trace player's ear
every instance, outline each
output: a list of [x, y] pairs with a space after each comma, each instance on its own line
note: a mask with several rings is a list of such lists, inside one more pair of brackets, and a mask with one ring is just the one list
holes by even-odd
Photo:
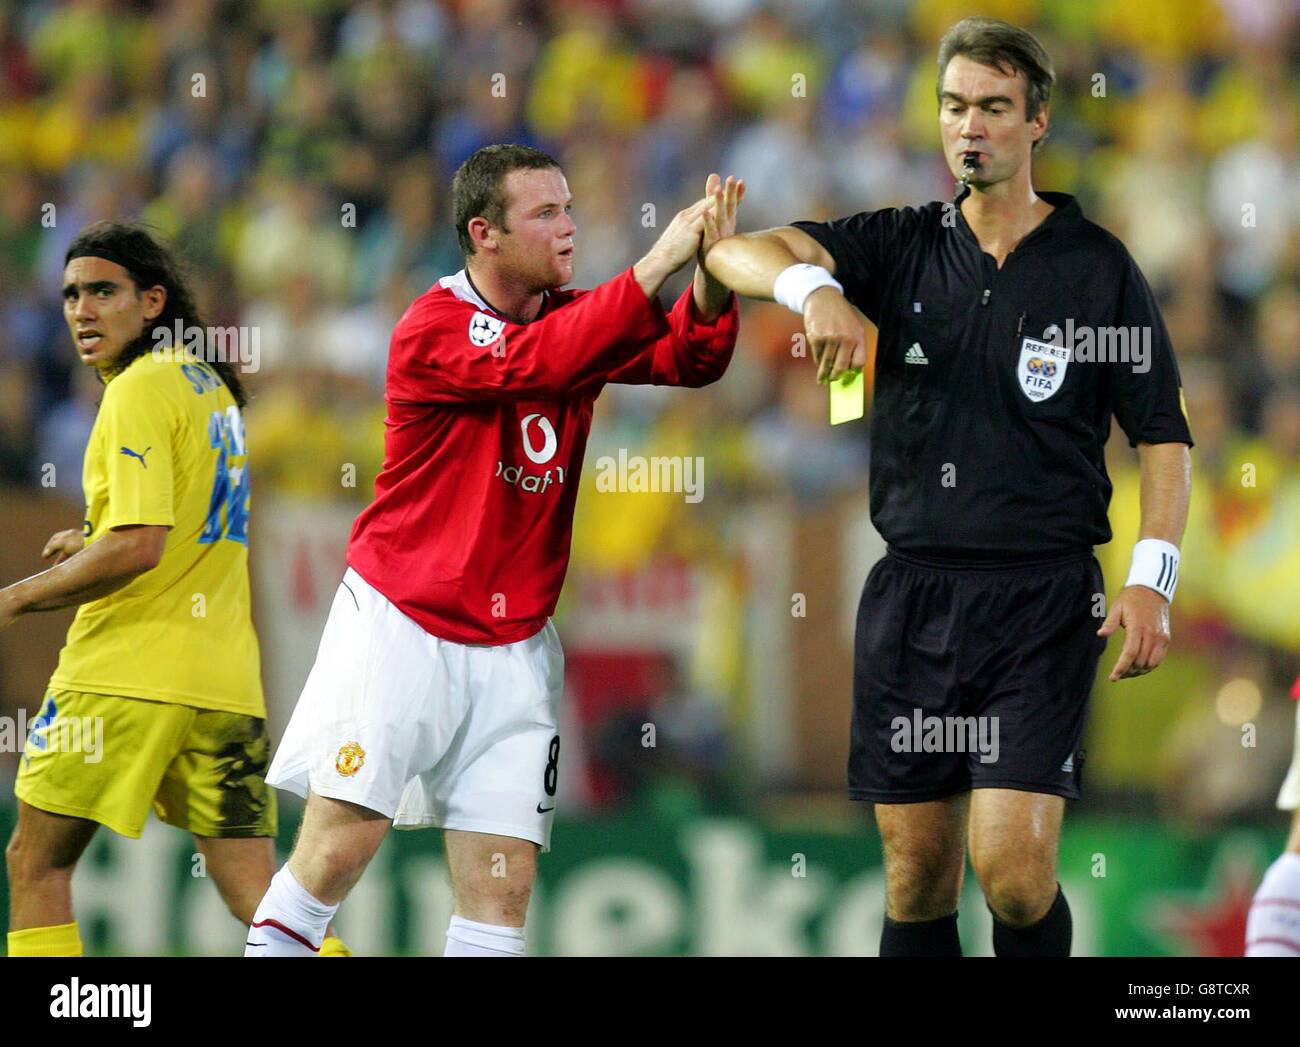
[[144, 318], [147, 322], [156, 319], [164, 309], [167, 298], [166, 289], [159, 284], [142, 292], [145, 305], [144, 312]]
[[493, 249], [497, 248], [496, 235], [496, 230], [486, 218], [479, 216], [468, 220], [467, 229], [469, 235], [476, 248], [484, 248]]
[[1040, 107], [1038, 112], [1031, 122], [1034, 126], [1033, 142], [1038, 142], [1046, 135], [1048, 127], [1050, 114], [1050, 105], [1046, 103]]

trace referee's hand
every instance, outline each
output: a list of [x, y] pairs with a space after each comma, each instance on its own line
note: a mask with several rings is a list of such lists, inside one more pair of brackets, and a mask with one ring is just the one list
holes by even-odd
[[1110, 682], [1146, 674], [1161, 664], [1169, 647], [1171, 638], [1169, 611], [1169, 602], [1158, 592], [1143, 585], [1133, 585], [1123, 589], [1117, 597], [1097, 635], [1108, 638], [1119, 626], [1125, 629], [1125, 640], [1123, 650], [1109, 677]]
[[817, 379], [822, 383], [836, 380], [850, 370], [860, 370], [866, 365], [866, 317], [833, 287], [822, 287], [810, 294], [804, 305], [804, 327], [812, 355], [818, 366]]

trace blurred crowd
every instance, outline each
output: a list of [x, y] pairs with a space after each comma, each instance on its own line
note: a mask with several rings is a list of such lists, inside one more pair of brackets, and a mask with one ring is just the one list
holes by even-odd
[[[43, 465], [54, 463], [61, 493], [78, 500], [81, 455], [99, 397], [94, 377], [78, 365], [60, 315], [59, 286], [65, 247], [85, 222], [104, 217], [142, 217], [181, 247], [211, 324], [257, 327], [262, 351], [247, 418], [259, 490], [364, 503], [382, 458], [383, 375], [390, 328], [411, 299], [462, 264], [450, 218], [450, 176], [478, 146], [508, 140], [541, 146], [561, 158], [576, 202], [578, 286], [593, 286], [632, 263], [715, 169], [747, 179], [742, 229], [952, 197], [952, 182], [938, 149], [934, 48], [944, 29], [973, 10], [967, 0], [554, 0], [160, 0], [14, 0], [0, 10], [0, 482], [39, 488]], [[1195, 774], [1207, 753], [1241, 763], [1240, 724], [1290, 712], [1279, 691], [1300, 663], [1300, 202], [1286, 179], [1300, 167], [1297, 133], [1300, 6], [1290, 0], [983, 0], [976, 8], [1035, 30], [1057, 66], [1050, 139], [1034, 158], [1036, 186], [1077, 194], [1086, 214], [1123, 238], [1157, 292], [1180, 359], [1196, 449], [1194, 507], [1177, 610], [1188, 670], [1144, 678], [1151, 699], [1098, 708], [1097, 771], [1116, 788], [1178, 790], [1171, 801], [1191, 815], [1257, 808], [1275, 783]], [[618, 569], [657, 554], [713, 556], [726, 547], [726, 516], [751, 499], [778, 497], [805, 508], [865, 489], [866, 426], [828, 427], [824, 392], [791, 348], [797, 319], [778, 307], [746, 303], [738, 360], [722, 383], [688, 397], [653, 389], [612, 388], [602, 398], [589, 456], [619, 448], [706, 456], [710, 497], [689, 512], [680, 502], [584, 498], [575, 534], [575, 569]], [[1111, 583], [1124, 574], [1137, 525], [1134, 455], [1122, 439], [1113, 443], [1116, 540], [1105, 555]], [[357, 485], [341, 487], [338, 462], [356, 463]]]

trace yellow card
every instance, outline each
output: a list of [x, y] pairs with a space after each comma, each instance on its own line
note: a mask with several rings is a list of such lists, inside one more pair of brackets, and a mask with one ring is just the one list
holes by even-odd
[[830, 424], [835, 425], [862, 418], [865, 413], [865, 379], [862, 371], [848, 373], [830, 384]]

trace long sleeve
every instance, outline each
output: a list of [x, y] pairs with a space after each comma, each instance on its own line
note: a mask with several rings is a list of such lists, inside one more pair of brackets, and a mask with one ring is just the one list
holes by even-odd
[[562, 397], [580, 386], [607, 381], [610, 374], [667, 331], [669, 324], [659, 304], [648, 300], [629, 269], [617, 277], [550, 310], [528, 324], [518, 324], [478, 309], [475, 304], [435, 291], [414, 303], [396, 326], [390, 343], [389, 398], [411, 402], [466, 402]]
[[727, 309], [712, 321], [705, 321], [696, 307], [692, 288], [689, 284], [667, 316], [667, 332], [639, 352], [635, 358], [613, 371], [608, 380], [615, 383], [698, 387], [712, 383], [722, 376], [730, 362], [738, 334], [739, 314], [737, 297], [732, 293]]

